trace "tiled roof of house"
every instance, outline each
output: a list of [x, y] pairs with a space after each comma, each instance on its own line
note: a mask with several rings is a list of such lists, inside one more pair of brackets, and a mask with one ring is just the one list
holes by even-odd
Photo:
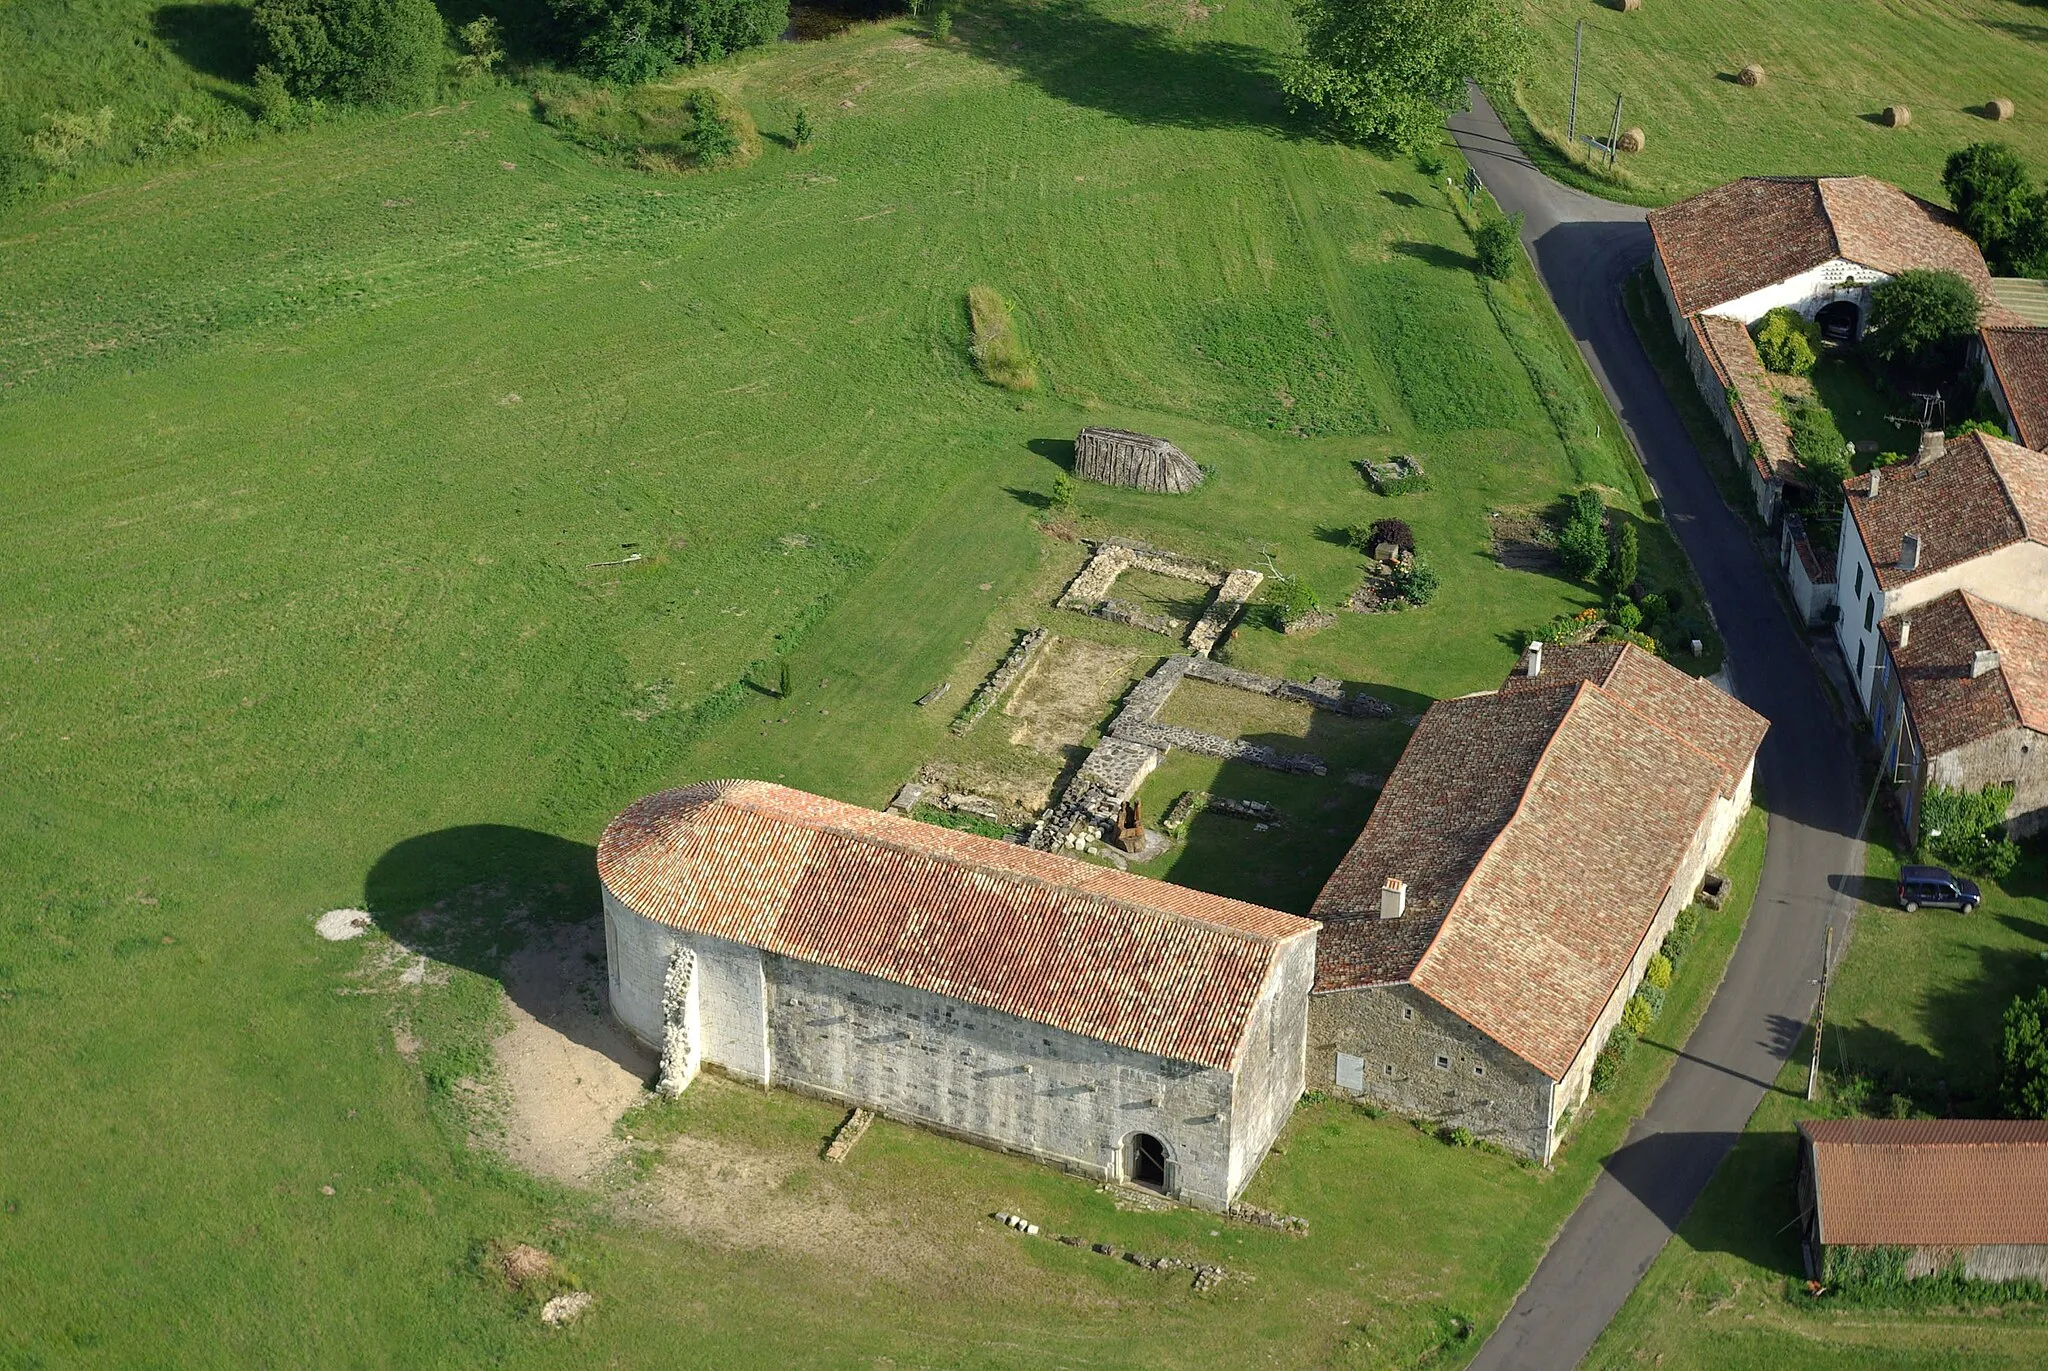
[[1914, 267], [1955, 271], [1971, 281], [1982, 301], [1986, 324], [2018, 323], [2019, 319], [1998, 298], [1980, 252], [1947, 211], [1872, 177], [1842, 178], [1742, 178], [1649, 214], [1650, 226], [1682, 315], [1708, 309], [1814, 269], [1838, 257], [1889, 275]]
[[1527, 658], [1518, 664], [1501, 687], [1504, 694], [1581, 678], [1599, 686], [1636, 713], [1715, 759], [1729, 779], [1723, 793], [1733, 794], [1769, 727], [1767, 720], [1710, 683], [1691, 676], [1652, 653], [1632, 644], [1591, 643], [1582, 645], [1546, 647], [1538, 677], [1527, 677]]
[[1316, 924], [1261, 907], [756, 781], [721, 781], [656, 794], [632, 805], [607, 828], [598, 850], [598, 872], [609, 890], [635, 912], [673, 927], [749, 944], [778, 954], [896, 982], [1142, 1052], [1211, 1067], [1231, 1068], [1261, 992], [1287, 941], [1313, 934]]
[[1820, 1241], [1823, 1245], [1941, 1247], [2048, 1244], [2048, 1122], [2017, 1120], [1813, 1120], [1799, 1124], [1812, 1149]]
[[[1848, 508], [1881, 587], [1891, 588], [2025, 540], [2048, 544], [2048, 455], [1979, 432], [1948, 441], [1944, 453], [1930, 462], [1890, 467], [1846, 481]], [[1908, 573], [1897, 565], [1903, 537], [1910, 533], [1922, 540], [1917, 567]], [[1876, 495], [1869, 494], [1873, 476], [1878, 478]]]
[[2001, 389], [2005, 396], [2022, 444], [2037, 450], [2048, 450], [2048, 327], [1983, 328], [1980, 335]]
[[1691, 316], [1694, 331], [1733, 403], [1737, 424], [1746, 439], [1758, 447], [1751, 459], [1764, 475], [1795, 480], [1801, 468], [1792, 453], [1790, 427], [1781, 412], [1748, 328], [1735, 317], [1702, 313]]
[[[1954, 591], [1882, 624], [1915, 731], [1927, 756], [1935, 756], [2018, 725], [2048, 733], [2048, 623], [1983, 600], [1964, 591]], [[1970, 675], [1977, 652], [1997, 650], [1999, 666], [1974, 677]], [[1906, 625], [1911, 625], [1903, 648], [1898, 640]]]
[[[1318, 899], [1318, 993], [1405, 980], [1554, 1079], [1562, 1079], [1640, 946], [1712, 803], [1746, 770], [1764, 721], [1733, 727], [1744, 707], [1729, 700], [1729, 718], [1679, 713], [1685, 732], [1676, 734], [1652, 715], [1684, 699], [1626, 650], [1612, 657], [1595, 648], [1574, 658], [1567, 649], [1557, 670], [1493, 694], [1441, 701], [1426, 713], [1363, 831]], [[1377, 918], [1379, 891], [1389, 876], [1407, 882], [1406, 914], [1396, 921]]]

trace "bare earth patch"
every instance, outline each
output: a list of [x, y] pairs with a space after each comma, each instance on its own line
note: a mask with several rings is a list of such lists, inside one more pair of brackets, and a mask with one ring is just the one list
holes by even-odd
[[1120, 694], [1141, 654], [1134, 651], [1074, 638], [1056, 637], [1042, 649], [1002, 712], [1020, 721], [1010, 741], [1048, 755], [1061, 755], [1067, 748], [1081, 746], [1089, 733], [1103, 723], [1112, 701]]
[[1497, 511], [1489, 515], [1493, 551], [1500, 565], [1506, 568], [1537, 572], [1552, 572], [1559, 566], [1555, 545], [1555, 532], [1546, 520], [1531, 512]]

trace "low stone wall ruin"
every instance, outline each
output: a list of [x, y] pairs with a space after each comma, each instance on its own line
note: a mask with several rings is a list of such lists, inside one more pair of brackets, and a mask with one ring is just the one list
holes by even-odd
[[979, 688], [952, 725], [952, 732], [962, 734], [974, 727], [1017, 680], [1032, 656], [1048, 637], [1048, 630], [1042, 627], [1033, 627], [1024, 632], [1010, 652]]

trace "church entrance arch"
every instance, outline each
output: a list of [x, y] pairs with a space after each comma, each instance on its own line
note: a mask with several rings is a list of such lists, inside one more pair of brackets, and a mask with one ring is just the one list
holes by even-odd
[[1129, 1136], [1124, 1143], [1124, 1178], [1128, 1183], [1164, 1193], [1168, 1188], [1170, 1160], [1164, 1142], [1153, 1134], [1139, 1132]]

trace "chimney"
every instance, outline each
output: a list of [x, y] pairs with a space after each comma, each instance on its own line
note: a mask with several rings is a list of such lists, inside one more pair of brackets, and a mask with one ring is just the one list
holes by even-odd
[[1911, 623], [1910, 619], [1902, 619], [1898, 625], [1897, 649], [1903, 651], [1907, 648], [1910, 640]]
[[[1983, 649], [1975, 652], [1972, 659], [1970, 673], [1972, 680], [2000, 668], [2000, 653], [1994, 649]], [[1386, 897], [1383, 894], [1383, 909]]]
[[1917, 535], [1907, 534], [1902, 537], [1897, 564], [1897, 570], [1908, 572], [1916, 570], [1921, 548], [1921, 538]]
[[1543, 659], [1543, 644], [1540, 640], [1529, 642], [1524, 655], [1524, 673], [1527, 678], [1534, 679], [1540, 675]]
[[1877, 496], [1880, 488], [1881, 468], [1874, 468], [1869, 472], [1868, 496], [1873, 498]]
[[1931, 427], [1923, 430], [1916, 457], [1916, 465], [1924, 466], [1943, 456], [1945, 445], [1945, 438], [1942, 429]]
[[1382, 889], [1380, 901], [1380, 918], [1384, 920], [1400, 919], [1404, 916], [1407, 896], [1407, 889], [1404, 881], [1397, 877], [1388, 877]]

